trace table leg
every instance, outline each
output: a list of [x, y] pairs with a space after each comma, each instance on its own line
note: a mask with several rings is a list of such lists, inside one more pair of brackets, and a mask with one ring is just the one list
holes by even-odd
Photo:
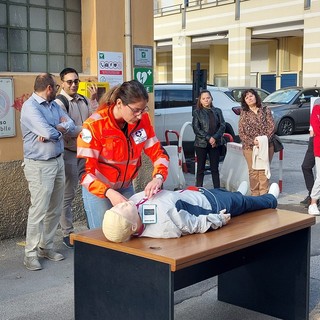
[[218, 300], [236, 305], [283, 319], [288, 319], [292, 320], [309, 318], [309, 297], [310, 275], [310, 228], [306, 228], [254, 246], [244, 250], [241, 258], [245, 261], [243, 266], [222, 274], [218, 278]]

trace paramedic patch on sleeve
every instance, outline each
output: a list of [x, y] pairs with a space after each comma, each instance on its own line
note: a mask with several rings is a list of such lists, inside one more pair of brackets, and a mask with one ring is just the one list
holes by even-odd
[[139, 144], [147, 140], [147, 135], [145, 129], [140, 129], [136, 131], [131, 134], [132, 137], [136, 144]]
[[89, 130], [84, 128], [83, 130], [82, 128], [81, 136], [82, 140], [86, 143], [90, 143], [92, 139], [92, 135], [90, 131]]

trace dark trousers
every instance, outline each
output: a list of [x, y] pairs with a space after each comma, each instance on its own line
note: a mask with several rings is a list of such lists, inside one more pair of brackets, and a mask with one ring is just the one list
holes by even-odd
[[310, 196], [314, 181], [313, 167], [315, 166], [315, 158], [313, 148], [313, 143], [314, 137], [310, 137], [309, 139], [308, 148], [307, 148], [303, 162], [301, 166], [307, 190], [308, 190], [308, 195]]
[[208, 190], [204, 189], [201, 189], [207, 198], [210, 203], [212, 207], [212, 211], [219, 213], [220, 210], [226, 209], [226, 212], [231, 214], [232, 217], [248, 212], [253, 211], [270, 208], [277, 208], [277, 199], [271, 194], [266, 194], [259, 196], [245, 196], [238, 192], [230, 192], [223, 189], [212, 189]]
[[207, 154], [209, 157], [211, 174], [214, 188], [220, 188], [219, 165], [220, 153], [218, 148], [212, 148], [210, 144], [205, 148], [197, 147], [195, 147], [195, 150], [197, 158], [197, 169], [196, 182], [196, 186], [201, 187], [203, 186], [204, 175], [205, 171], [205, 165], [207, 157]]

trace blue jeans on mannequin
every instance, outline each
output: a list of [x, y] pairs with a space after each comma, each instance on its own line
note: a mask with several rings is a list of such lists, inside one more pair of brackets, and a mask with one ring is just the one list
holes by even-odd
[[207, 190], [203, 188], [202, 191], [212, 206], [213, 212], [218, 212], [223, 209], [226, 209], [226, 212], [231, 214], [232, 217], [236, 216], [245, 212], [247, 212], [269, 208], [277, 208], [277, 199], [271, 194], [265, 194], [261, 196], [244, 196], [239, 192], [229, 192], [224, 189], [211, 189]]
[[197, 147], [195, 147], [195, 151], [197, 156], [197, 167], [196, 186], [201, 187], [203, 186], [204, 175], [205, 171], [205, 165], [207, 157], [207, 153], [209, 155], [210, 167], [212, 178], [214, 188], [220, 188], [219, 166], [220, 152], [218, 148], [217, 147], [213, 148], [212, 148], [210, 144], [205, 148]]
[[[100, 198], [96, 196], [90, 192], [84, 187], [82, 187], [82, 195], [84, 206], [85, 211], [87, 219], [88, 228], [90, 229], [102, 227], [102, 223], [104, 216], [105, 212], [113, 206], [108, 198]], [[127, 198], [130, 198], [134, 194], [134, 190], [132, 185], [127, 188], [120, 189], [115, 191], [120, 193]]]

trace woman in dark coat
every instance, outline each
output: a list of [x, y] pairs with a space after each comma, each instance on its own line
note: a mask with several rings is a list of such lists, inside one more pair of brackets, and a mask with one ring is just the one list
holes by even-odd
[[213, 100], [210, 91], [205, 90], [200, 93], [196, 108], [193, 113], [193, 117], [192, 124], [195, 135], [195, 141], [194, 145], [197, 158], [197, 167], [196, 186], [201, 187], [203, 186], [203, 182], [205, 170], [205, 165], [208, 154], [209, 156], [210, 166], [214, 188], [220, 188], [219, 166], [220, 152], [218, 147], [222, 144], [223, 135], [225, 131], [226, 125], [221, 109], [217, 108], [213, 106]]

